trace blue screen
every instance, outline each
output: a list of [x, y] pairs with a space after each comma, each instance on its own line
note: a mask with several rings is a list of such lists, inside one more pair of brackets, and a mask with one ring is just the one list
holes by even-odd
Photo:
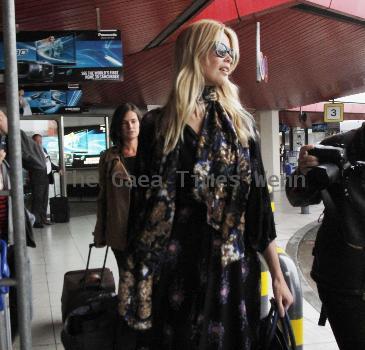
[[75, 49], [75, 40], [73, 35], [69, 35], [60, 37], [58, 37], [51, 35], [35, 42], [37, 58], [37, 61], [43, 61], [57, 65], [62, 65], [75, 64], [76, 60]]
[[[66, 167], [71, 168], [96, 167], [99, 165], [100, 153], [106, 149], [106, 142], [105, 125], [93, 125], [89, 126], [65, 127], [64, 134], [64, 154]], [[43, 136], [42, 142], [53, 162], [58, 163], [58, 154], [59, 150], [58, 145], [58, 136]]]
[[52, 114], [62, 113], [65, 107], [77, 107], [81, 106], [82, 90], [49, 90], [47, 91], [24, 91], [24, 98], [28, 103], [33, 113]]
[[77, 67], [122, 67], [123, 63], [121, 55], [121, 46], [120, 42], [110, 41], [76, 41], [77, 63]]
[[317, 124], [312, 124], [312, 132], [324, 132], [328, 130], [328, 126], [327, 123], [319, 123]]

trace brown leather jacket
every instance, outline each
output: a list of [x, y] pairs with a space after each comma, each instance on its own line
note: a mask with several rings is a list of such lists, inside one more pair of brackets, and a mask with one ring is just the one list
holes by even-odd
[[97, 203], [97, 220], [94, 231], [94, 242], [98, 245], [107, 245], [116, 250], [124, 250], [127, 242], [127, 235], [128, 215], [130, 203], [130, 187], [125, 183], [129, 179], [129, 175], [123, 161], [120, 150], [116, 147], [112, 147], [101, 154], [99, 168], [99, 184], [100, 188]]

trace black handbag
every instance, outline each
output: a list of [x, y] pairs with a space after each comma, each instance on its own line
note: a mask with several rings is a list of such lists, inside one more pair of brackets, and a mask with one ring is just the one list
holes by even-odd
[[118, 302], [117, 296], [101, 293], [101, 294], [86, 302], [81, 306], [72, 311], [67, 317], [61, 333], [61, 340], [63, 345], [66, 350], [114, 350], [116, 341], [116, 333], [118, 321], [118, 314], [117, 310]]
[[274, 299], [271, 299], [271, 307], [268, 316], [264, 318], [261, 322], [260, 329], [260, 343], [259, 350], [295, 350], [297, 349], [294, 335], [293, 331], [288, 314], [285, 311], [285, 315], [282, 319], [279, 315], [278, 308], [276, 303]]

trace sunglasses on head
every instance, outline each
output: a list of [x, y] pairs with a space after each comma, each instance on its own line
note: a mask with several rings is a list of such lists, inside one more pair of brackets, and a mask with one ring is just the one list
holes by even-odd
[[231, 57], [233, 61], [235, 60], [236, 56], [235, 50], [231, 48], [229, 48], [223, 43], [218, 41], [216, 42], [215, 43], [214, 50], [217, 56], [223, 58], [225, 58], [227, 54]]

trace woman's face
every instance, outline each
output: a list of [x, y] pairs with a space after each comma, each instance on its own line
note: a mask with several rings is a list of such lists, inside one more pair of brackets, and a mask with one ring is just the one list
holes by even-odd
[[[218, 56], [215, 49], [212, 49], [208, 54], [207, 59], [203, 61], [202, 66], [205, 79], [205, 84], [213, 86], [222, 86], [227, 81], [229, 76], [231, 73], [231, 69], [233, 58], [227, 53], [222, 57]], [[231, 48], [230, 40], [226, 34], [222, 33], [219, 41], [218, 42], [224, 45], [219, 45], [224, 48], [224, 46], [228, 49], [232, 49]]]
[[122, 136], [125, 141], [131, 141], [137, 138], [138, 138], [140, 128], [140, 124], [136, 113], [132, 111], [128, 111], [125, 115], [122, 122], [121, 126], [121, 130]]

